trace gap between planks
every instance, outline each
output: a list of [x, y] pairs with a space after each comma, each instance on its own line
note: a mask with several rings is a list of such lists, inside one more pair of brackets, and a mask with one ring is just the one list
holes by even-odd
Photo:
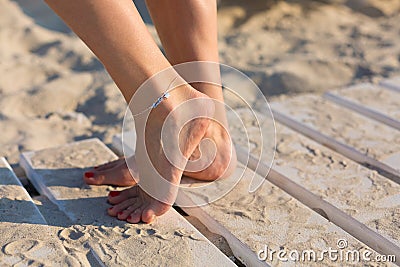
[[354, 111], [360, 114], [377, 121], [399, 130], [400, 130], [400, 121], [397, 120], [386, 115], [382, 113], [366, 107], [355, 102], [344, 98], [332, 93], [328, 92], [322, 96], [326, 99], [336, 104]]
[[[106, 197], [106, 195], [100, 187], [94, 187], [99, 190], [90, 187], [85, 189], [86, 198], [81, 198], [81, 193], [70, 189], [66, 192], [60, 191], [60, 186], [51, 186], [55, 188], [49, 188], [48, 177], [54, 177], [57, 175], [51, 175], [45, 176], [37, 171], [32, 159], [38, 152], [26, 152], [22, 154], [20, 162], [26, 171], [29, 177], [43, 194], [44, 194], [53, 202], [75, 223], [80, 222], [80, 224], [92, 224], [92, 214], [102, 214], [103, 204], [93, 207], [91, 212], [88, 211], [83, 218], [81, 215], [75, 216], [75, 212], [80, 211], [75, 209], [70, 205], [64, 205], [65, 199], [84, 199], [82, 200], [101, 197]], [[175, 227], [181, 227], [189, 231], [192, 231], [206, 241], [205, 243], [198, 243], [194, 241], [190, 241], [189, 245], [189, 249], [192, 253], [197, 252], [194, 254], [194, 263], [200, 263], [206, 256], [208, 264], [213, 262], [222, 266], [234, 266], [233, 262], [209, 241], [194, 227], [176, 211], [172, 209], [154, 225], [167, 226], [171, 229]], [[97, 150], [103, 149], [103, 153], [99, 153], [98, 158], [94, 155], [96, 162], [84, 163], [85, 167], [90, 167], [92, 163], [100, 164], [100, 161], [110, 160], [111, 154], [115, 156], [99, 139], [89, 139], [65, 145], [57, 148], [57, 153], [62, 153], [64, 147], [75, 145], [79, 152], [79, 145], [85, 143], [90, 144], [90, 149]], [[94, 221], [103, 225], [119, 225], [124, 223], [108, 216], [101, 216]], [[97, 261], [104, 264], [97, 253], [97, 250], [91, 249], [91, 256]], [[62, 165], [53, 168], [49, 168], [49, 172], [53, 171], [56, 172], [59, 168], [63, 169]], [[68, 185], [72, 188], [79, 188], [75, 181]], [[69, 175], [63, 177], [60, 173], [61, 180]], [[74, 168], [78, 168], [78, 166], [70, 165]], [[83, 168], [81, 165], [79, 168]]]
[[397, 78], [389, 80], [383, 80], [378, 84], [385, 88], [391, 90], [395, 92], [400, 93], [400, 77]]
[[[328, 220], [341, 228], [354, 237], [379, 253], [383, 255], [396, 255], [396, 264], [400, 264], [400, 248], [390, 241], [372, 230], [352, 217], [318, 196], [299, 185], [280, 173], [271, 168], [266, 179], [267, 180], [287, 193], [302, 203]], [[247, 162], [247, 167], [260, 174], [264, 174], [268, 172], [268, 166], [259, 161], [253, 156], [248, 154], [243, 148], [236, 146], [238, 160], [244, 164]]]
[[19, 214], [15, 215], [13, 223], [21, 223], [25, 222], [27, 223], [47, 225], [47, 223], [45, 219], [33, 201], [29, 194], [23, 186], [21, 182], [16, 175], [12, 168], [8, 162], [4, 157], [0, 157], [0, 169], [3, 168], [8, 172], [10, 180], [7, 181], [7, 175], [6, 178], [0, 177], [0, 187], [9, 185], [13, 185], [18, 186], [18, 189], [11, 189], [15, 191], [13, 192], [8, 191], [5, 195], [0, 196], [2, 198], [14, 198], [16, 194], [19, 194], [18, 197], [22, 198], [18, 200], [14, 200], [16, 204], [26, 209], [30, 209], [29, 212], [32, 212], [32, 218], [24, 218], [28, 215], [24, 213], [20, 219]]
[[375, 170], [380, 174], [393, 181], [400, 185], [400, 172], [388, 165], [364, 154], [352, 147], [344, 144], [307, 126], [302, 123], [292, 119], [289, 117], [273, 109], [272, 108], [272, 112], [275, 119], [282, 124], [296, 131], [330, 149], [341, 154], [346, 157], [370, 169]]
[[[400, 248], [390, 241], [339, 209], [303, 187], [299, 185], [277, 171], [270, 169], [269, 173], [266, 179], [279, 188], [308, 207], [312, 210], [336, 225], [354, 237], [379, 253], [386, 255], [396, 255], [396, 259], [400, 259]], [[265, 263], [261, 263], [257, 258], [255, 254], [248, 246], [243, 243], [232, 233], [222, 225], [211, 217], [207, 212], [198, 207], [192, 207], [190, 208], [180, 207], [187, 213], [198, 218], [209, 230], [225, 237], [236, 257], [240, 258], [242, 261], [250, 266], [265, 266]], [[236, 146], [236, 150], [238, 155], [238, 160], [244, 164], [248, 161], [248, 167], [252, 170], [259, 174], [263, 174], [268, 173], [266, 165], [257, 161], [252, 155], [248, 155], [241, 147]], [[113, 140], [113, 146], [118, 150], [122, 150], [122, 141], [120, 136], [116, 136]], [[190, 201], [190, 198], [183, 194], [179, 196], [185, 201]], [[354, 149], [341, 144], [343, 146], [354, 153]], [[365, 156], [358, 152], [364, 159]]]
[[[212, 232], [220, 235], [224, 237], [227, 241], [235, 257], [237, 257], [240, 261], [248, 266], [269, 266], [266, 262], [262, 262], [253, 256], [254, 252], [220, 224], [211, 218], [211, 216], [209, 215], [200, 208], [196, 207], [188, 208], [178, 207], [191, 216], [195, 217], [202, 223], [206, 226], [208, 230]], [[122, 134], [118, 134], [113, 136], [112, 141], [112, 146], [116, 153], [122, 156], [125, 154], [129, 157], [135, 154], [135, 145], [127, 144], [123, 141]], [[129, 131], [124, 133], [128, 135], [131, 141], [136, 141], [136, 135], [134, 131]], [[188, 204], [191, 200], [183, 194], [179, 194], [179, 197]], [[186, 179], [184, 176], [182, 179]]]

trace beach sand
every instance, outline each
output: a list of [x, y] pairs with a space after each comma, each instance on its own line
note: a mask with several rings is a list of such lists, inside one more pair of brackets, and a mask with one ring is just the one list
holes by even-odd
[[[363, 81], [374, 81], [383, 77], [397, 76], [400, 71], [400, 1], [388, 1], [254, 1], [219, 1], [219, 35], [221, 62], [239, 69], [252, 78], [258, 85], [267, 97], [283, 94], [293, 94], [305, 92], [319, 92]], [[102, 65], [89, 50], [58, 18], [41, 0], [19, 1], [0, 0], [0, 7], [0, 133], [0, 155], [7, 157], [8, 161], [15, 164], [21, 151], [41, 149], [91, 137], [97, 137], [109, 144], [113, 135], [120, 132], [125, 108], [124, 100]], [[154, 26], [148, 23], [150, 32], [155, 33]], [[143, 2], [137, 2], [138, 7], [144, 7]], [[145, 21], [151, 23], [147, 15]]]
[[[284, 94], [298, 94], [308, 92], [319, 93], [352, 84], [363, 82], [375, 82], [383, 78], [398, 76], [400, 71], [400, 1], [396, 0], [274, 1], [219, 0], [219, 39], [221, 63], [237, 68], [254, 80], [269, 100]], [[122, 96], [102, 65], [91, 52], [58, 18], [43, 2], [38, 0], [23, 1], [0, 0], [0, 156], [5, 156], [11, 164], [16, 164], [22, 152], [52, 147], [87, 138], [97, 137], [109, 145], [113, 136], [121, 132], [126, 105]], [[49, 204], [49, 199], [37, 195], [34, 200], [44, 214], [50, 206], [56, 214], [57, 209]], [[208, 237], [228, 254], [232, 253], [220, 236], [209, 233]], [[149, 18], [145, 16], [149, 31], [155, 36], [156, 32]], [[66, 219], [59, 214], [51, 220], [57, 221]], [[191, 218], [192, 223], [200, 225], [195, 218]], [[137, 6], [143, 8], [143, 3], [138, 1]]]

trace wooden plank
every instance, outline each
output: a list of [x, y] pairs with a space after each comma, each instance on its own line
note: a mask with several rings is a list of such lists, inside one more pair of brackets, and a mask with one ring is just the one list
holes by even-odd
[[[236, 257], [243, 261], [246, 266], [262, 266], [263, 262], [259, 260], [258, 255], [266, 246], [272, 250], [278, 251], [282, 250], [287, 251], [296, 250], [300, 252], [307, 250], [321, 251], [329, 247], [336, 248], [337, 241], [341, 239], [347, 240], [349, 249], [356, 249], [365, 246], [350, 235], [298, 201], [277, 187], [265, 182], [254, 194], [248, 191], [254, 173], [247, 169], [238, 184], [224, 197], [206, 206], [194, 207], [181, 207], [190, 215], [196, 217], [212, 231], [225, 237]], [[318, 263], [307, 261], [307, 265], [316, 266], [333, 264], [326, 259]], [[265, 262], [273, 266], [281, 264], [276, 257], [271, 260], [267, 258]], [[235, 172], [240, 173], [245, 169], [240, 164]], [[187, 200], [193, 197], [186, 194]], [[287, 179], [280, 182], [287, 184]], [[283, 177], [275, 177], [277, 181]]]
[[[76, 246], [72, 247], [73, 243], [77, 243], [85, 238], [78, 236], [74, 236], [75, 232], [56, 226], [22, 223], [0, 222], [0, 232], [1, 236], [0, 241], [0, 266], [81, 266], [85, 267], [96, 266], [103, 266], [96, 259], [93, 253], [88, 246]], [[59, 240], [66, 233], [72, 233], [70, 240]]]
[[[319, 211], [331, 221], [379, 252], [385, 254], [400, 253], [399, 243], [400, 235], [400, 225], [396, 222], [400, 214], [400, 186], [371, 171], [352, 162], [340, 155], [316, 143], [277, 123], [277, 143], [274, 166], [281, 174], [272, 170], [266, 179], [271, 182], [315, 211]], [[244, 120], [246, 131], [249, 136], [250, 140], [255, 140], [257, 136], [253, 122]], [[256, 146], [249, 152], [260, 155], [261, 146]], [[242, 149], [236, 149], [244, 162], [247, 158], [246, 152], [239, 153]], [[244, 114], [247, 110], [238, 110], [242, 118], [250, 118]], [[233, 126], [232, 132], [233, 136], [239, 132]], [[376, 241], [380, 240], [386, 245], [386, 249], [382, 249], [383, 245]], [[257, 163], [253, 160], [252, 164], [254, 169]], [[262, 129], [271, 125], [260, 125]]]
[[[277, 143], [274, 164], [274, 168], [279, 168], [283, 174], [289, 177], [294, 181], [351, 215], [386, 237], [399, 246], [400, 237], [399, 226], [391, 223], [396, 221], [396, 216], [400, 216], [400, 186], [386, 179], [375, 172], [360, 166], [340, 155], [282, 125], [276, 123], [277, 137]], [[251, 131], [252, 123], [246, 126], [249, 133], [250, 139], [255, 139], [252, 136], [255, 131]], [[255, 147], [251, 152], [255, 154], [259, 154], [260, 147]], [[394, 200], [391, 204], [389, 200]], [[342, 200], [345, 196], [346, 201]]]
[[14, 173], [5, 158], [0, 157], [0, 222], [20, 223], [43, 224], [47, 224], [45, 220], [34, 203], [31, 198]]
[[[98, 187], [86, 185], [81, 177], [86, 168], [91, 167], [117, 159], [117, 158], [104, 144], [97, 139], [90, 139], [63, 146], [39, 151], [22, 153], [20, 161], [20, 165], [23, 167], [28, 177], [40, 194], [45, 195], [63, 211], [73, 223], [86, 223], [94, 221], [99, 214], [90, 209], [86, 212], [88, 213], [76, 211], [77, 203], [84, 201], [86, 205], [102, 207], [103, 209], [102, 215], [108, 206], [103, 200], [103, 198], [109, 188], [105, 186]], [[60, 197], [61, 193], [65, 197]], [[78, 196], [79, 192], [82, 196]], [[110, 217], [110, 222], [113, 221]]]
[[[374, 224], [376, 219], [377, 226], [390, 241], [373, 231], [361, 223], [330, 204], [325, 202], [321, 199], [303, 188], [295, 186], [294, 190], [289, 190], [290, 193], [294, 193], [298, 200], [312, 209], [319, 212], [323, 212], [333, 222], [355, 235], [369, 245], [382, 253], [396, 252], [397, 246], [390, 242], [397, 236], [386, 235], [385, 228], [389, 226], [385, 222], [386, 217], [382, 218], [382, 209], [374, 213], [374, 216], [365, 217], [361, 217], [360, 220], [365, 223], [369, 223], [370, 226]], [[217, 221], [205, 210], [201, 208], [184, 208], [185, 211], [201, 220], [212, 231], [223, 235], [229, 243], [236, 257], [242, 259], [246, 264], [253, 265], [260, 264], [257, 260], [249, 254], [248, 250], [243, 242], [235, 236], [235, 232], [230, 232], [224, 225]], [[250, 139], [254, 139], [251, 135], [258, 132], [250, 128], [255, 124], [249, 122], [246, 127], [247, 132], [250, 136]], [[352, 165], [352, 169], [343, 174], [349, 175], [354, 170], [359, 168], [356, 163], [346, 163]], [[383, 250], [377, 244], [376, 240], [380, 240], [387, 246]], [[297, 141], [291, 142], [296, 148], [303, 143], [305, 138], [303, 137], [302, 142]], [[243, 135], [240, 130], [233, 127], [232, 131], [235, 136], [239, 134]], [[396, 217], [397, 209], [392, 207], [392, 211], [386, 211]], [[278, 133], [278, 140], [282, 138], [281, 134], [283, 127], [280, 125]], [[335, 181], [337, 173], [331, 180], [332, 184], [336, 184]], [[357, 209], [358, 203], [347, 210]], [[363, 214], [371, 211], [369, 210], [358, 210]], [[278, 175], [278, 182], [284, 180], [281, 175]], [[316, 170], [319, 170], [320, 166], [314, 166], [314, 175]], [[389, 182], [382, 178], [380, 184]], [[245, 114], [241, 114], [242, 118], [250, 118]], [[291, 162], [291, 158], [285, 158], [285, 162]], [[318, 187], [318, 184], [312, 184], [311, 188]], [[115, 140], [121, 143], [121, 139], [117, 137]], [[255, 142], [253, 148], [257, 148], [257, 142]], [[326, 169], [327, 174], [333, 170]], [[359, 185], [355, 185], [355, 190], [357, 190]], [[326, 148], [324, 152], [330, 154]], [[284, 168], [282, 173], [287, 173]], [[289, 174], [293, 168], [289, 168]], [[380, 224], [380, 218], [384, 222]], [[254, 154], [261, 154], [259, 151]], [[250, 140], [253, 144], [255, 140]], [[364, 179], [370, 179], [365, 176]], [[336, 198], [334, 203], [338, 202]], [[390, 233], [396, 233], [395, 230]], [[327, 198], [331, 200], [335, 198]], [[377, 197], [376, 194], [372, 197]], [[286, 184], [288, 182], [286, 177]], [[326, 213], [330, 214], [329, 217]], [[292, 135], [295, 135], [292, 131]]]
[[[206, 213], [203, 209], [194, 207], [188, 208], [182, 207], [188, 214], [194, 216], [206, 225], [207, 228], [211, 231], [219, 234], [225, 237], [227, 240], [231, 249], [236, 257], [248, 266], [268, 266], [268, 264], [261, 262], [254, 256], [254, 252], [245, 244], [236, 238], [234, 234], [229, 232], [225, 227], [217, 222]], [[123, 155], [123, 146], [131, 151], [134, 151], [134, 145], [122, 140], [122, 135], [118, 134], [113, 137], [112, 144], [113, 147], [119, 155]], [[188, 185], [190, 186], [191, 184], [196, 185], [197, 183], [192, 179], [184, 176], [182, 179], [182, 184]], [[184, 203], [191, 202], [190, 198], [188, 199], [186, 195], [182, 195], [183, 201]], [[131, 137], [135, 136], [135, 132], [129, 132]]]
[[[236, 257], [240, 259], [248, 266], [257, 266], [260, 262], [256, 255], [266, 244], [269, 248], [279, 251], [280, 249], [301, 251], [306, 249], [318, 251], [325, 249], [329, 246], [334, 247], [338, 239], [345, 238], [349, 243], [350, 249], [364, 246], [350, 235], [298, 201], [283, 191], [269, 183], [264, 183], [255, 193], [249, 193], [249, 189], [254, 173], [247, 169], [238, 184], [226, 195], [220, 199], [205, 206], [195, 207], [181, 207], [189, 214], [196, 217], [212, 231], [225, 237]], [[230, 131], [234, 140], [244, 146], [248, 143], [242, 137], [250, 133], [258, 135], [258, 132], [238, 124], [230, 124]], [[269, 147], [269, 143], [266, 139], [264, 143], [268, 145], [263, 147], [266, 151], [265, 155], [267, 159], [273, 152], [274, 147]], [[240, 114], [243, 121], [247, 125], [258, 125], [250, 120], [248, 114]], [[238, 176], [244, 170], [240, 163], [233, 176]], [[272, 262], [268, 258], [266, 262], [274, 266], [281, 263], [275, 258]], [[188, 199], [198, 199], [198, 195], [185, 194]], [[253, 139], [251, 147], [260, 147], [260, 143]], [[233, 120], [229, 119], [232, 114], [228, 113], [228, 122]], [[271, 125], [267, 120], [266, 122], [267, 127]], [[252, 250], [253, 254], [248, 253], [248, 249]], [[314, 265], [311, 261], [306, 265]], [[328, 259], [324, 264], [330, 264]], [[218, 188], [224, 186], [216, 184]]]
[[384, 163], [390, 166], [393, 166], [396, 170], [400, 172], [400, 151], [399, 153], [395, 153], [384, 159], [383, 162]]
[[33, 196], [32, 199], [33, 201], [46, 221], [48, 225], [54, 225], [64, 227], [68, 227], [72, 225], [74, 225], [73, 224], [64, 212], [60, 211], [57, 205], [56, 205], [52, 202], [44, 195]]
[[87, 255], [88, 248], [83, 247], [70, 250], [64, 246], [58, 235], [64, 228], [57, 226], [52, 226], [48, 225], [29, 195], [13, 172], [10, 166], [4, 158], [0, 158], [0, 236], [0, 266], [26, 266], [30, 265], [38, 266], [42, 266], [46, 265], [51, 266], [57, 265], [58, 266], [97, 266], [99, 265], [95, 259]]
[[[272, 169], [266, 179], [300, 201], [304, 204], [347, 232], [376, 251], [384, 255], [394, 255], [397, 260], [400, 256], [400, 248], [394, 243], [377, 233], [328, 202], [322, 199], [305, 188], [297, 184], [282, 174]], [[249, 167], [255, 170], [260, 167], [257, 166], [258, 160], [250, 155]], [[247, 155], [238, 149], [238, 153], [239, 157], [242, 157], [242, 161], [246, 161]], [[398, 233], [396, 232], [398, 229], [390, 233], [397, 237]], [[399, 214], [393, 214], [393, 219], [397, 218]], [[263, 168], [268, 168], [268, 166], [264, 164]]]
[[282, 102], [273, 102], [271, 105], [275, 119], [279, 122], [293, 129], [355, 161], [377, 171], [386, 177], [398, 183], [400, 175], [396, 165], [389, 165], [382, 162], [387, 158], [400, 151], [400, 133], [394, 129], [385, 125], [376, 122], [355, 113], [349, 112], [317, 96], [309, 95], [302, 95], [304, 96], [288, 99]]
[[129, 135], [128, 140], [132, 140], [133, 141], [128, 144], [125, 139], [125, 142], [123, 142], [122, 134], [118, 134], [112, 137], [112, 145], [118, 155], [124, 155], [124, 149], [126, 150], [127, 156], [131, 156], [135, 154], [135, 149], [136, 145], [135, 140], [136, 142], [136, 135], [135, 131], [130, 131], [125, 133], [125, 134]]
[[370, 118], [378, 121], [394, 128], [400, 130], [400, 94], [386, 90], [370, 84], [364, 84], [344, 89], [337, 91], [324, 93], [325, 98], [337, 104], [352, 110]]
[[400, 92], [400, 77], [396, 77], [398, 78], [387, 79], [380, 82], [379, 84], [386, 88], [396, 92]]
[[318, 131], [286, 116], [281, 113], [274, 110], [273, 112], [276, 120], [288, 127], [298, 132], [323, 145], [337, 152], [362, 165], [377, 171], [381, 174], [395, 182], [400, 184], [399, 170], [392, 167], [390, 162], [387, 163], [381, 162], [371, 157], [366, 155], [350, 146], [343, 143], [339, 142], [332, 138], [326, 135], [322, 134]]
[[163, 265], [168, 266], [177, 265], [184, 266], [201, 265], [234, 266], [234, 264], [203, 236], [189, 223], [173, 209], [168, 212], [151, 225], [131, 225], [108, 216], [105, 211], [109, 206], [106, 200], [107, 192], [112, 188], [105, 186], [91, 186], [85, 185], [82, 179], [82, 173], [87, 168], [113, 160], [117, 158], [104, 144], [97, 139], [90, 139], [55, 148], [47, 149], [35, 152], [23, 153], [21, 163], [31, 181], [70, 218], [72, 222], [83, 226], [78, 229], [69, 229], [76, 235], [82, 236], [86, 234], [90, 237], [87, 241], [96, 253], [101, 261], [108, 266], [129, 265]]
[[[400, 234], [399, 230], [400, 225], [396, 225], [396, 219], [400, 214], [400, 186], [388, 180], [374, 172], [360, 166], [335, 153], [287, 128], [277, 124], [277, 132], [278, 140], [274, 168], [279, 169], [282, 175], [272, 170], [267, 179], [312, 209], [322, 211], [330, 220], [355, 237], [379, 252], [385, 254], [392, 253], [397, 250], [399, 254]], [[291, 186], [291, 181], [302, 185], [303, 189], [295, 184]], [[284, 176], [290, 177], [290, 181], [287, 180]], [[310, 192], [316, 194], [311, 196]], [[366, 224], [370, 229], [366, 228]]]

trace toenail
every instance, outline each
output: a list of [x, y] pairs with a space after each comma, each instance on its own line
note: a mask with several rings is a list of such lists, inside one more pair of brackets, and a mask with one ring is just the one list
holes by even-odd
[[117, 215], [122, 215], [124, 213], [121, 211], [117, 213], [119, 214]]
[[109, 196], [114, 197], [119, 195], [120, 193], [120, 191], [110, 191]]
[[127, 220], [132, 220], [132, 216], [130, 214], [127, 218]]
[[85, 174], [84, 174], [86, 178], [93, 178], [94, 177], [94, 173], [92, 172], [85, 172]]
[[109, 207], [108, 209], [109, 211], [113, 209], [113, 207]]

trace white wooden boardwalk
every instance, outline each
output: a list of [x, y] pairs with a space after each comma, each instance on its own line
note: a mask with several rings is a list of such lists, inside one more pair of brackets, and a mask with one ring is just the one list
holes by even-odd
[[82, 245], [73, 250], [65, 245], [58, 235], [65, 230], [61, 227], [48, 225], [28, 194], [19, 181], [4, 158], [0, 158], [0, 237], [0, 266], [30, 266], [34, 264], [37, 266], [43, 266], [48, 264], [62, 266], [101, 266], [94, 255], [89, 249], [87, 253]]
[[[364, 84], [329, 92], [323, 96], [305, 95], [284, 98], [271, 104], [276, 123], [277, 137], [276, 156], [271, 170], [263, 185], [253, 193], [247, 192], [256, 167], [251, 155], [247, 168], [242, 163], [248, 155], [238, 146], [239, 165], [236, 172], [244, 172], [243, 178], [226, 196], [208, 205], [190, 208], [182, 207], [186, 213], [197, 218], [211, 231], [224, 236], [237, 259], [247, 266], [348, 266], [361, 265], [388, 266], [400, 263], [400, 79], [384, 80], [378, 85]], [[67, 224], [54, 225], [54, 219], [49, 226], [4, 159], [0, 158], [0, 224], [1, 242], [0, 265], [52, 262], [62, 266], [70, 262], [83, 266], [119, 266], [124, 265], [157, 266], [236, 266], [233, 262], [228, 258], [181, 215], [173, 209], [150, 225], [131, 225], [107, 216], [106, 196], [111, 186], [87, 186], [82, 179], [82, 174], [87, 168], [118, 158], [98, 139], [90, 139], [59, 147], [23, 153], [20, 162], [28, 177], [39, 193], [50, 199], [69, 220]], [[318, 254], [329, 248], [345, 252], [349, 251], [370, 252], [370, 259], [351, 260], [326, 258], [299, 262], [286, 256], [286, 261], [273, 256], [265, 258], [265, 248], [279, 252], [295, 252], [313, 251]], [[261, 148], [257, 146], [254, 124], [249, 120], [246, 126], [250, 140], [255, 139], [250, 153], [257, 154]], [[121, 135], [113, 138], [113, 148], [121, 152]], [[383, 255], [395, 263], [377, 261], [377, 255]], [[186, 193], [185, 197], [188, 201], [194, 197]], [[17, 243], [23, 238], [27, 239], [25, 243]], [[269, 167], [262, 162], [261, 169]]]
[[[327, 246], [334, 246], [334, 240], [344, 239], [348, 241], [348, 249], [361, 248], [374, 250], [382, 254], [400, 256], [400, 184], [400, 133], [397, 128], [387, 124], [384, 120], [350, 108], [326, 94], [324, 97], [305, 95], [270, 103], [277, 123], [277, 151], [272, 172], [267, 179], [273, 184], [267, 183], [254, 194], [248, 194], [245, 178], [224, 199], [204, 207], [183, 209], [189, 214], [198, 217], [209, 229], [222, 235], [226, 238], [236, 256], [249, 266], [258, 265], [257, 253], [263, 243], [277, 249], [282, 246], [289, 250], [316, 249], [321, 241]], [[362, 85], [331, 92], [331, 95], [340, 95], [341, 99], [347, 96], [354, 104], [365, 106], [391, 121], [397, 121], [400, 104], [400, 93], [374, 85]], [[116, 136], [113, 141], [114, 147], [122, 154], [121, 136]], [[289, 262], [266, 261], [272, 265], [290, 265]], [[259, 218], [252, 217], [256, 208], [263, 215]], [[251, 121], [246, 127], [251, 139], [252, 127]], [[276, 209], [277, 203], [286, 203], [279, 207], [278, 216]], [[325, 264], [335, 266], [337, 263], [327, 261]], [[236, 203], [235, 199], [240, 199], [244, 203]], [[249, 255], [249, 248], [254, 253]], [[347, 265], [344, 261], [339, 265]]]
[[173, 208], [150, 226], [146, 225], [131, 225], [106, 215], [106, 209], [111, 206], [107, 202], [106, 197], [110, 189], [108, 186], [91, 186], [85, 185], [82, 179], [83, 170], [116, 159], [116, 155], [97, 139], [90, 139], [59, 147], [21, 154], [21, 163], [31, 181], [35, 184], [37, 188], [59, 207], [69, 218], [74, 224], [82, 226], [78, 229], [74, 228], [67, 229], [83, 236], [88, 235], [87, 242], [97, 255], [99, 260], [108, 266], [130, 265], [149, 266], [157, 265], [176, 266], [198, 266], [202, 264], [222, 266], [235, 265], [180, 215]]
[[5, 158], [0, 158], [0, 197], [1, 195], [0, 204], [0, 222], [24, 223], [41, 224], [46, 224], [45, 220], [32, 200], [30, 196], [12, 170]]

